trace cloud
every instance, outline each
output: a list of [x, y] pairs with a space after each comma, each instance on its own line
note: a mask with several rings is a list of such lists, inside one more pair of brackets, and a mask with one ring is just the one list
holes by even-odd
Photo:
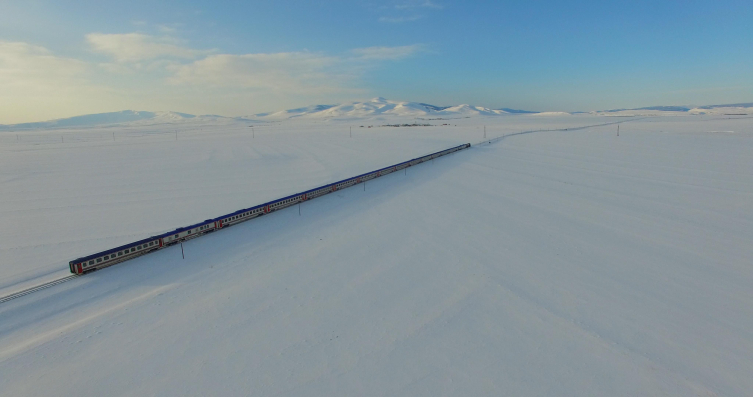
[[428, 0], [403, 0], [380, 6], [374, 9], [381, 14], [386, 14], [378, 18], [379, 22], [388, 23], [403, 23], [416, 21], [425, 18], [427, 13], [444, 9], [444, 5], [438, 4]]
[[422, 8], [439, 9], [443, 9], [444, 7], [443, 5], [434, 3], [429, 0], [424, 0], [422, 1], [408, 1], [397, 4], [393, 7], [396, 9], [411, 9]]
[[168, 58], [193, 59], [206, 54], [211, 51], [196, 50], [178, 45], [176, 40], [168, 37], [157, 37], [138, 33], [116, 34], [110, 34], [92, 33], [85, 36], [86, 40], [95, 51], [109, 55], [119, 62], [135, 62], [160, 58]]
[[414, 15], [416, 16], [402, 17], [380, 17], [379, 20], [380, 22], [393, 23], [401, 23], [415, 21], [423, 18], [425, 16], [421, 15]]
[[341, 92], [351, 90], [353, 85], [366, 70], [377, 66], [380, 61], [399, 60], [414, 54], [422, 49], [422, 45], [411, 45], [392, 47], [373, 47], [354, 49], [349, 56], [329, 56], [318, 53], [306, 52], [262, 53], [237, 55], [231, 54], [214, 54], [187, 64], [171, 67], [174, 74], [168, 81], [175, 85], [202, 85], [210, 87], [227, 87], [263, 90], [279, 93], [290, 93], [303, 92], [308, 93]]
[[168, 33], [168, 34], [177, 32], [177, 28], [179, 24], [171, 24], [174, 26], [171, 26], [163, 24], [156, 25], [158, 30], [164, 33]]
[[361, 60], [396, 60], [408, 57], [423, 49], [423, 46], [419, 44], [414, 45], [389, 47], [380, 46], [355, 49], [351, 51]]
[[338, 91], [343, 89], [343, 83], [351, 78], [337, 73], [342, 59], [309, 52], [288, 52], [283, 53], [232, 55], [234, 54], [223, 54], [211, 55], [186, 65], [174, 67], [174, 76], [168, 80], [173, 84], [205, 85], [212, 87], [227, 87], [268, 90], [278, 92]]
[[0, 122], [4, 123], [29, 121], [70, 115], [85, 107], [95, 109], [108, 94], [100, 87], [92, 83], [89, 78], [96, 70], [89, 64], [79, 60], [57, 56], [46, 48], [22, 42], [14, 42], [0, 41], [0, 105]]
[[24, 87], [28, 89], [42, 90], [76, 81], [81, 81], [81, 77], [85, 75], [87, 64], [78, 60], [54, 56], [50, 51], [45, 48], [21, 42], [10, 42], [0, 41], [0, 85], [6, 90], [11, 87]]

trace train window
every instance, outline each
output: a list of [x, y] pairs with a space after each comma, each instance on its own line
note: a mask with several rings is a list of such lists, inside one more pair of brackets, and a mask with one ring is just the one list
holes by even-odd
[[92, 265], [94, 262], [94, 260], [90, 260], [89, 263], [89, 265]]
[[135, 248], [131, 248], [130, 251], [133, 252], [135, 251]]
[[109, 256], [105, 256], [104, 259], [104, 260], [108, 260], [109, 258]]
[[174, 237], [174, 238], [178, 238], [179, 236], [177, 233]]
[[118, 252], [117, 256], [122, 256], [122, 252]]
[[102, 261], [102, 258], [98, 258], [97, 260], [97, 264], [98, 263]]
[[186, 232], [188, 233], [186, 234], [191, 234], [192, 231], [190, 230]]
[[143, 247], [140, 245], [136, 247], [137, 249], [138, 250], [139, 250]]

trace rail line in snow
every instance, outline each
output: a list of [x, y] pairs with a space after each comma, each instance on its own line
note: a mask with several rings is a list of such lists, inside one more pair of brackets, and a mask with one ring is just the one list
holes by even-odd
[[613, 122], [596, 124], [583, 126], [571, 127], [556, 129], [543, 129], [529, 130], [513, 133], [503, 135], [488, 139], [482, 140], [471, 145], [476, 146], [486, 144], [490, 144], [498, 142], [508, 137], [529, 134], [537, 132], [552, 131], [571, 131], [582, 130], [590, 128], [611, 125], [620, 124], [633, 121], [642, 120], [649, 117], [641, 117], [643, 118], [638, 118]]
[[48, 288], [79, 277], [78, 275], [71, 275], [30, 287], [20, 291], [1, 297], [0, 298], [0, 304], [26, 295]]
[[[76, 271], [76, 274], [47, 282], [1, 297], [0, 304], [59, 284], [80, 276], [86, 272], [101, 269], [145, 255], [165, 247], [184, 242], [241, 222], [312, 199], [395, 172], [471, 147], [471, 144], [464, 144], [419, 157], [397, 164], [309, 190], [249, 208], [240, 210], [214, 219], [210, 219], [198, 224], [180, 228], [162, 235], [152, 237], [71, 261], [69, 265], [72, 272]], [[84, 265], [94, 265], [84, 272]]]

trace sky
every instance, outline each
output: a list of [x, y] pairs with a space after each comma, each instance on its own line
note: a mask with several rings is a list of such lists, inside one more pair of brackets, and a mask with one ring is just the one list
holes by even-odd
[[346, 1], [94, 1], [0, 0], [0, 125], [130, 109], [239, 116], [317, 104], [336, 104], [380, 96], [394, 100], [424, 102], [442, 106], [466, 103], [478, 106], [546, 111], [584, 111], [664, 105], [700, 105], [753, 102], [753, 1], [548, 1], [468, 1], [446, 0]]

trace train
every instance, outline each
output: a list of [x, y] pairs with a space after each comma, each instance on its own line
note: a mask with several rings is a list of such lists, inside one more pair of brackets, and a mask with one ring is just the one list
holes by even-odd
[[358, 184], [446, 155], [468, 148], [472, 145], [467, 143], [457, 146], [416, 158], [387, 167], [312, 189], [248, 208], [242, 209], [222, 216], [184, 227], [117, 247], [72, 260], [69, 264], [70, 272], [77, 275], [82, 275], [102, 268], [107, 267], [198, 237], [253, 219], [260, 216]]

